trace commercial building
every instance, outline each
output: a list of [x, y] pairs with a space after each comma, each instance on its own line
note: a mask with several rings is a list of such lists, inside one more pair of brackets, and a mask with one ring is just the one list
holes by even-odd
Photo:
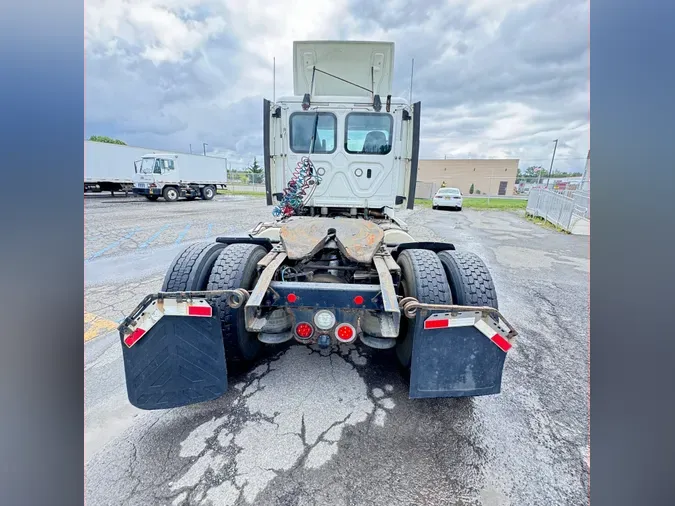
[[510, 195], [514, 194], [519, 159], [420, 159], [418, 166], [416, 198], [431, 198], [436, 191], [442, 186], [459, 188], [464, 195], [469, 195], [473, 184], [473, 194]]

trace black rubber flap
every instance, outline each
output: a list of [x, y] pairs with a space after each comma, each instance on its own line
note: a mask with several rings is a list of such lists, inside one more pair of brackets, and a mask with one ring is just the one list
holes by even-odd
[[227, 391], [227, 372], [221, 327], [218, 317], [164, 316], [138, 341], [130, 349], [122, 342], [124, 364], [128, 397], [131, 404], [141, 409], [148, 410], [165, 409], [202, 402], [217, 398]]
[[416, 316], [412, 355], [409, 398], [463, 397], [496, 394], [500, 392], [503, 367], [506, 354], [489, 339], [474, 327], [462, 327], [424, 330], [423, 322], [428, 316]]

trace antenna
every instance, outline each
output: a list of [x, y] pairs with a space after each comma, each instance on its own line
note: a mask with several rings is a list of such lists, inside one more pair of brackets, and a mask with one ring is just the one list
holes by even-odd
[[273, 61], [273, 101], [271, 102], [275, 103], [276, 82], [275, 80], [276, 76], [276, 59], [274, 56]]
[[414, 57], [412, 60], [411, 70], [410, 87], [410, 97], [409, 101], [411, 105], [412, 103], [412, 98], [413, 84], [414, 64]]

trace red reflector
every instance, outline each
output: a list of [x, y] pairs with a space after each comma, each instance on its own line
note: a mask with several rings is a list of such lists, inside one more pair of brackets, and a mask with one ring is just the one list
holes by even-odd
[[499, 334], [495, 334], [491, 339], [502, 351], [507, 352], [512, 346], [506, 339]]
[[287, 301], [290, 303], [294, 303], [297, 301], [297, 297], [295, 294], [291, 293], [287, 295]]
[[212, 317], [212, 308], [209, 306], [188, 306], [188, 315], [193, 316], [201, 316]]
[[435, 320], [428, 320], [424, 322], [424, 328], [427, 329], [448, 328], [449, 326], [449, 320], [447, 319], [437, 319]]
[[355, 334], [354, 328], [350, 325], [346, 324], [342, 324], [337, 328], [336, 333], [336, 337], [341, 341], [346, 341], [346, 342], [350, 341], [354, 338]]
[[304, 339], [308, 339], [313, 333], [313, 327], [310, 325], [306, 323], [301, 323], [296, 326], [296, 333], [300, 338]]
[[362, 296], [358, 295], [354, 297], [354, 303], [357, 305], [361, 305], [364, 303], [364, 299]]
[[133, 334], [131, 334], [124, 339], [125, 344], [129, 347], [133, 346], [146, 332], [144, 329], [138, 328], [131, 333]]

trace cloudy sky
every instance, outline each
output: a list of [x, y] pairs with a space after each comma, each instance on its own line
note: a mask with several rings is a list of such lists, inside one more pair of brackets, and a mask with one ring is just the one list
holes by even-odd
[[555, 168], [583, 170], [589, 143], [589, 5], [587, 1], [519, 0], [275, 0], [86, 0], [85, 9], [86, 63], [86, 134], [115, 136], [132, 145], [182, 152], [202, 150], [202, 142], [207, 142], [207, 153], [227, 156], [236, 168], [262, 154], [262, 98], [272, 98], [273, 83], [272, 61], [276, 58], [276, 97], [292, 93], [292, 41], [336, 39], [394, 41], [395, 51], [394, 95], [409, 96], [411, 58], [415, 59], [413, 99], [423, 101], [421, 158], [518, 157], [522, 168], [533, 165], [549, 166], [554, 139], [559, 138]]

